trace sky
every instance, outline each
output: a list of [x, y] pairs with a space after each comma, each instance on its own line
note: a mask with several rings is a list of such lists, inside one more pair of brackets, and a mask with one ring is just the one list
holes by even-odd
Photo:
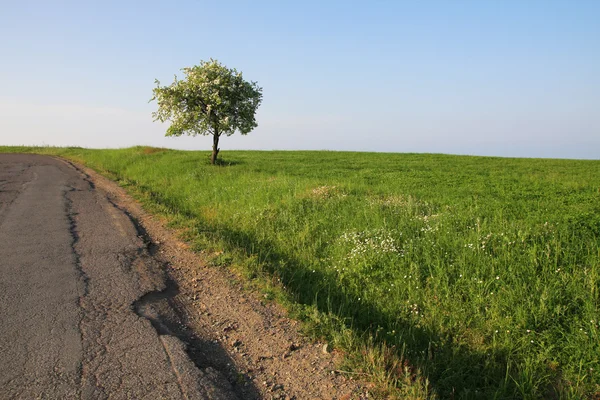
[[195, 150], [210, 150], [211, 137], [163, 137], [167, 126], [151, 119], [157, 103], [150, 102], [155, 78], [167, 86], [182, 69], [212, 58], [243, 72], [245, 79], [255, 81], [263, 88], [263, 102], [257, 114], [258, 128], [244, 136], [237, 134], [221, 139], [221, 151], [233, 149], [332, 150], [439, 153], [525, 157], [600, 159], [600, 1], [517, 0], [363, 1], [132, 1], [58, 1], [0, 0], [0, 145], [44, 145], [110, 148], [146, 145]]

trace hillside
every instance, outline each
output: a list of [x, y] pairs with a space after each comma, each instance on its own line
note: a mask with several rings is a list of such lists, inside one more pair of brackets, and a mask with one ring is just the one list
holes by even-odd
[[167, 218], [195, 250], [212, 254], [212, 265], [231, 268], [265, 293], [286, 305], [292, 315], [304, 321], [305, 330], [346, 351], [348, 366], [383, 385], [390, 384], [398, 394], [446, 398], [578, 398], [600, 394], [600, 161], [495, 158], [421, 154], [226, 151], [223, 166], [209, 166], [207, 153], [137, 147], [118, 150], [91, 150], [76, 148], [0, 148], [0, 152], [29, 151], [58, 155], [79, 162], [117, 181], [151, 211]]

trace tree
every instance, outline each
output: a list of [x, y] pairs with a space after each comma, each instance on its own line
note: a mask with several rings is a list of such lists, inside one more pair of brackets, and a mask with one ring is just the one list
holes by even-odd
[[156, 86], [153, 90], [153, 96], [151, 101], [156, 101], [159, 109], [153, 113], [154, 122], [158, 120], [162, 122], [171, 121], [171, 125], [167, 130], [165, 136], [198, 135], [213, 135], [213, 144], [211, 160], [212, 165], [216, 163], [219, 151], [219, 138], [223, 135], [230, 136], [237, 130], [244, 136], [257, 126], [255, 114], [262, 101], [262, 88], [258, 86], [256, 82], [248, 82], [243, 79], [242, 74], [235, 69], [230, 69], [215, 60], [201, 61], [199, 65], [182, 69], [186, 79], [178, 80], [176, 75], [174, 82], [168, 86], [161, 87], [159, 81], [155, 80]]

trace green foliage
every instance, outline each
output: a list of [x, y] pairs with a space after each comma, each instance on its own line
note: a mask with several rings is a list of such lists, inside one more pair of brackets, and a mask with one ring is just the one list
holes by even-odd
[[242, 73], [234, 69], [230, 69], [213, 59], [207, 62], [201, 61], [200, 65], [182, 69], [186, 78], [178, 81], [177, 76], [171, 85], [162, 87], [157, 79], [151, 101], [156, 101], [159, 109], [153, 113], [154, 120], [163, 122], [170, 121], [171, 125], [167, 128], [166, 136], [197, 135], [214, 135], [213, 158], [211, 162], [215, 163], [218, 152], [218, 140], [221, 135], [229, 136], [238, 131], [244, 135], [248, 133], [257, 126], [255, 115], [262, 100], [262, 89], [254, 82], [248, 82], [243, 79]]
[[213, 263], [238, 268], [250, 279], [271, 279], [295, 302], [294, 311], [307, 322], [310, 331], [347, 350], [351, 367], [369, 375], [369, 379], [394, 385], [400, 398], [592, 398], [600, 392], [600, 161], [513, 159], [435, 155], [320, 152], [229, 152], [230, 166], [189, 168], [197, 163], [198, 153], [173, 151], [152, 152], [142, 148], [106, 151], [42, 149], [78, 159], [123, 181], [148, 207], [167, 216], [178, 227], [187, 229], [187, 239], [201, 247], [222, 253]]

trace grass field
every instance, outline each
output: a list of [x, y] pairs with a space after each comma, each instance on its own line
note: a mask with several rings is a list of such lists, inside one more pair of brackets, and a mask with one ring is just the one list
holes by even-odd
[[348, 352], [348, 368], [368, 374], [372, 380], [393, 385], [398, 396], [438, 398], [599, 398], [600, 388], [600, 161], [521, 159], [414, 154], [383, 154], [328, 152], [224, 152], [225, 165], [209, 166], [207, 152], [186, 152], [138, 147], [120, 150], [102, 150], [0, 147], [0, 151], [30, 151], [58, 154], [83, 163], [118, 180], [153, 211], [166, 216], [174, 227], [182, 228], [194, 247], [214, 253], [212, 264], [231, 267], [289, 306], [293, 313], [306, 321], [306, 329]]

